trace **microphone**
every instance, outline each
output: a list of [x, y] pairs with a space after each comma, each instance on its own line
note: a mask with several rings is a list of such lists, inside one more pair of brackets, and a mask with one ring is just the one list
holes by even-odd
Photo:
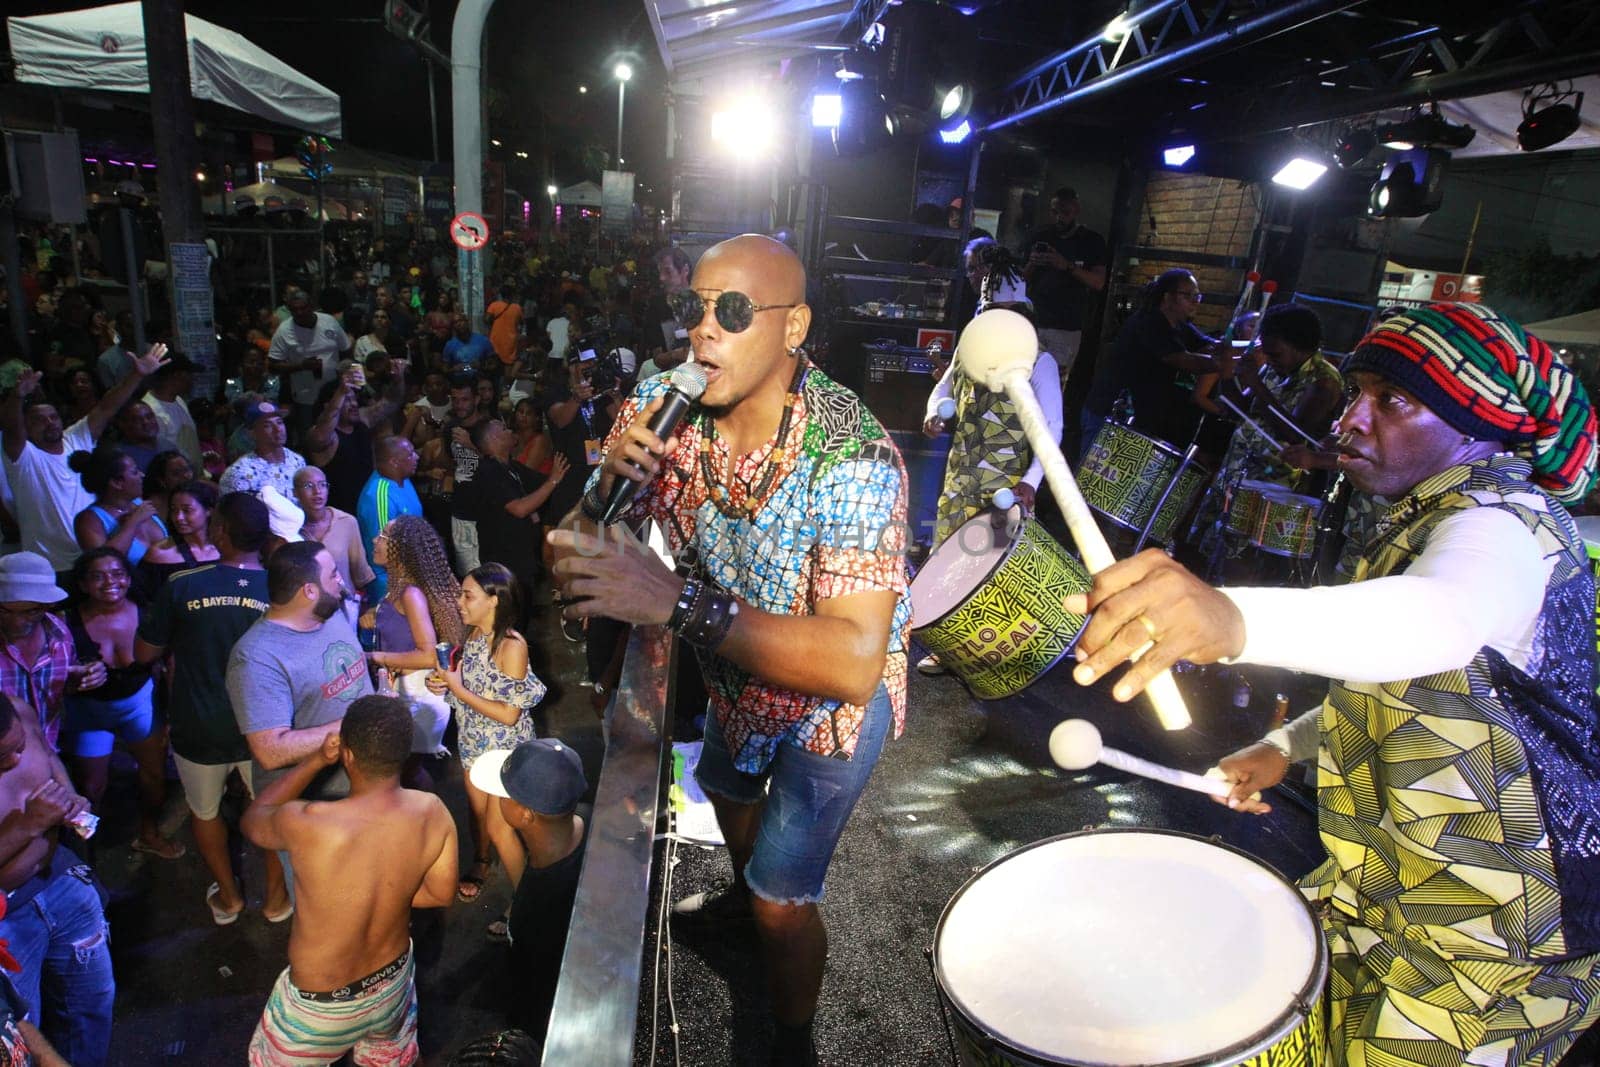
[[[700, 398], [707, 385], [704, 369], [697, 364], [691, 362], [680, 365], [671, 375], [669, 381], [670, 390], [662, 406], [649, 421], [648, 428], [664, 441], [671, 436], [677, 425]], [[642, 484], [627, 478], [618, 477], [613, 485], [600, 519], [601, 523], [608, 526], [617, 522]]]

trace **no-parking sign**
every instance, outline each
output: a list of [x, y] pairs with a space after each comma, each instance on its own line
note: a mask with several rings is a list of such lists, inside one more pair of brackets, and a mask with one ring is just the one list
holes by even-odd
[[471, 212], [463, 212], [453, 219], [449, 228], [450, 237], [455, 245], [465, 251], [474, 251], [482, 249], [487, 243], [490, 230], [486, 221], [481, 215]]

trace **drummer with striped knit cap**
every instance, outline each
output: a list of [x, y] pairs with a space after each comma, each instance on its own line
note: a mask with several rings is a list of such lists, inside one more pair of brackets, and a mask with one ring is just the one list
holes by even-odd
[[[931, 438], [950, 430], [952, 437], [944, 480], [937, 506], [934, 545], [938, 546], [969, 520], [990, 507], [996, 491], [1011, 489], [1025, 513], [1032, 511], [1037, 488], [1043, 477], [1043, 466], [1030, 447], [1013, 402], [1004, 392], [991, 390], [964, 374], [953, 362], [929, 395], [923, 432]], [[995, 308], [1007, 308], [1031, 317], [1032, 309], [1019, 264], [993, 238], [981, 237], [968, 243], [964, 254], [968, 278], [979, 292], [978, 315]], [[1029, 377], [1046, 423], [1054, 437], [1059, 440], [1063, 424], [1060, 373], [1053, 355], [1041, 348]], [[918, 662], [917, 668], [925, 674], [942, 674], [946, 670], [931, 653]], [[947, 422], [938, 412], [946, 400], [955, 402], [955, 415]]]
[[1086, 604], [1069, 597], [1068, 610], [1096, 609], [1079, 643], [1078, 681], [1091, 683], [1150, 642], [1112, 691], [1125, 701], [1175, 660], [1247, 662], [1295, 669], [1334, 678], [1322, 707], [1222, 761], [1237, 811], [1270, 810], [1250, 795], [1280, 782], [1290, 760], [1317, 758], [1319, 832], [1328, 856], [1300, 885], [1320, 906], [1333, 960], [1327, 997], [1332, 1064], [1552, 1066], [1600, 1014], [1600, 754], [1596, 716], [1595, 585], [1571, 517], [1561, 503], [1581, 501], [1596, 476], [1596, 417], [1582, 386], [1543, 342], [1482, 304], [1438, 304], [1389, 317], [1362, 341], [1344, 368], [1357, 391], [1339, 421], [1342, 469], [1359, 490], [1390, 499], [1349, 585], [1310, 589], [1211, 589], [1159, 552], [1147, 552], [1098, 574]]

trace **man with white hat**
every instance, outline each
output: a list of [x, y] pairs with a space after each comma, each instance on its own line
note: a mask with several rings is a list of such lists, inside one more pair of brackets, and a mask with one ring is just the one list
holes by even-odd
[[578, 753], [558, 739], [548, 738], [527, 741], [512, 749], [491, 750], [474, 761], [469, 777], [482, 792], [498, 797], [502, 816], [517, 832], [527, 852], [527, 865], [515, 894], [508, 923], [512, 950], [512, 968], [525, 1015], [513, 1022], [542, 1040], [554, 999], [575, 895], [587, 842], [585, 822], [575, 808], [589, 788]]
[[31, 706], [52, 749], [56, 747], [67, 692], [91, 690], [106, 681], [106, 665], [102, 662], [78, 665], [73, 639], [63, 619], [47, 607], [64, 602], [69, 594], [58, 586], [49, 561], [37, 553], [23, 550], [0, 559], [0, 691], [19, 704]]
[[[929, 396], [923, 433], [934, 438], [948, 429], [952, 436], [945, 477], [938, 503], [933, 542], [936, 547], [969, 520], [989, 507], [997, 490], [1010, 489], [1025, 513], [1031, 512], [1044, 469], [1024, 434], [1015, 404], [1002, 392], [991, 390], [965, 374], [952, 362]], [[990, 238], [977, 238], [965, 250], [966, 275], [979, 293], [978, 315], [995, 308], [1006, 308], [1031, 317], [1032, 308], [1018, 266], [1006, 250]], [[1039, 351], [1029, 380], [1053, 436], [1059, 438], [1063, 423], [1058, 364], [1049, 351]], [[945, 673], [937, 658], [929, 654], [916, 664], [926, 674]], [[946, 399], [955, 402], [956, 414], [948, 424], [937, 412]]]

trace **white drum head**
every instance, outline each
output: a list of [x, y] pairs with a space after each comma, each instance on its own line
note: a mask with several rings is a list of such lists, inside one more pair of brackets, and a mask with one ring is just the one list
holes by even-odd
[[1205, 1062], [1208, 1055], [1273, 1031], [1319, 973], [1321, 935], [1302, 897], [1268, 867], [1233, 851], [1188, 836], [1144, 831], [1102, 831], [1056, 838], [1011, 854], [968, 883], [945, 911], [934, 950], [941, 988], [966, 1017], [1003, 1042], [1045, 1062], [1104, 1065]]
[[962, 604], [973, 590], [981, 586], [1011, 549], [1013, 543], [1005, 540], [1002, 532], [997, 533], [987, 512], [967, 521], [935, 549], [918, 572], [910, 587], [913, 612], [913, 628], [931, 625]]

